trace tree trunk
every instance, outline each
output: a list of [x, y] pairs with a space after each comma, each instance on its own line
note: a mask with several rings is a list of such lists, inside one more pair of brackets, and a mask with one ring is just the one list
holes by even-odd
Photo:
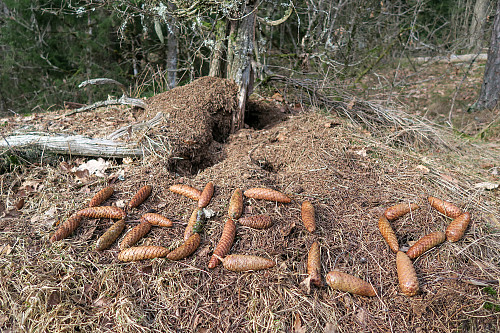
[[[176, 24], [175, 18], [169, 15], [169, 19], [167, 23], [168, 32], [167, 37], [167, 83], [170, 90], [176, 87], [177, 72], [178, 52], [178, 41], [177, 37], [179, 30]], [[168, 1], [168, 5], [171, 10], [175, 10], [175, 5], [169, 2]]]
[[209, 76], [216, 77], [223, 77], [222, 66], [224, 50], [224, 42], [226, 39], [226, 34], [227, 22], [222, 20], [217, 22], [215, 29], [215, 44], [210, 63]]
[[479, 98], [475, 106], [478, 109], [490, 109], [496, 107], [498, 103], [500, 95], [500, 0], [498, 0], [494, 22], [488, 54], [488, 59], [486, 64], [484, 77]]
[[490, 0], [476, 0], [472, 17], [471, 23], [469, 29], [469, 41], [468, 46], [471, 51], [476, 51], [480, 49], [482, 45], [484, 31]]
[[253, 88], [253, 83], [254, 77], [252, 71], [252, 59], [255, 35], [255, 24], [256, 16], [254, 8], [254, 2], [250, 1], [242, 11], [243, 17], [239, 22], [235, 32], [229, 36], [231, 49], [227, 49], [231, 56], [230, 63], [228, 63], [228, 78], [234, 80], [239, 87], [238, 106], [238, 110], [233, 114], [233, 118], [231, 131], [234, 132], [243, 127], [244, 121], [245, 106], [248, 97], [251, 93]]

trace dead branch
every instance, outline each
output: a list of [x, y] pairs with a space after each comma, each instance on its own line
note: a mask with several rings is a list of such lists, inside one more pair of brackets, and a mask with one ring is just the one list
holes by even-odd
[[127, 157], [143, 157], [144, 153], [142, 148], [137, 146], [137, 144], [128, 144], [121, 142], [105, 139], [95, 139], [77, 135], [52, 134], [41, 132], [34, 132], [24, 134], [7, 136], [0, 140], [0, 148], [5, 150], [1, 154], [14, 149], [18, 150], [33, 150], [48, 153], [71, 155], [110, 157], [120, 158]]
[[134, 124], [127, 125], [120, 128], [107, 136], [107, 139], [111, 140], [115, 140], [119, 138], [127, 133], [138, 130], [143, 129], [148, 129], [153, 127], [158, 124], [161, 120], [163, 116], [163, 112], [158, 112], [153, 118], [147, 121]]
[[121, 83], [115, 80], [107, 78], [95, 78], [97, 79], [92, 79], [84, 81], [78, 86], [78, 88], [82, 88], [88, 85], [94, 85], [113, 84], [118, 85], [120, 89], [121, 89], [124, 96], [127, 96], [127, 94], [125, 86]]
[[417, 57], [412, 60], [418, 64], [429, 63], [458, 63], [469, 62], [473, 60], [478, 61], [487, 61], [487, 54], [467, 54], [463, 55], [452, 55], [448, 56], [426, 57]]
[[100, 101], [93, 104], [89, 106], [82, 107], [69, 112], [60, 117], [64, 117], [72, 115], [78, 113], [84, 112], [101, 107], [115, 105], [129, 105], [139, 107], [145, 109], [147, 104], [143, 100], [127, 97], [125, 95], [118, 99], [112, 99], [105, 101]]

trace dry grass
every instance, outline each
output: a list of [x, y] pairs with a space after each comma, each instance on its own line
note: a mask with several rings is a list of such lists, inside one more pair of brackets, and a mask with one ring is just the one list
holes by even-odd
[[[481, 181], [499, 181], [482, 164], [498, 167], [499, 153], [497, 148], [448, 139], [447, 134], [436, 130], [452, 149], [421, 151], [395, 148], [382, 138], [362, 130], [335, 116], [307, 111], [262, 130], [245, 129], [229, 137], [217, 162], [193, 175], [186, 173], [185, 165], [176, 170], [154, 156], [128, 165], [117, 160], [107, 174], [109, 179], [124, 174], [115, 184], [116, 192], [106, 203], [126, 203], [143, 184], [153, 184], [153, 196], [127, 216], [128, 229], [137, 224], [141, 214], [153, 208], [176, 222], [172, 228], [154, 227], [140, 244], [175, 247], [180, 244], [186, 223], [195, 205], [193, 201], [167, 191], [170, 184], [183, 182], [201, 189], [210, 180], [216, 185], [214, 197], [208, 207], [216, 213], [206, 224], [200, 248], [193, 255], [176, 263], [163, 259], [122, 264], [116, 259], [118, 242], [109, 250], [98, 253], [92, 250], [96, 240], [112, 221], [86, 219], [73, 236], [54, 244], [47, 243], [56, 222], [83, 206], [107, 182], [84, 179], [85, 185], [73, 174], [49, 165], [21, 168], [1, 176], [0, 198], [7, 208], [0, 225], [0, 283], [0, 329], [6, 332], [84, 331], [125, 332], [292, 332], [297, 315], [305, 332], [413, 332], [494, 331], [500, 324], [499, 298], [500, 259], [499, 191], [476, 190], [474, 184]], [[410, 299], [399, 292], [394, 256], [377, 230], [377, 219], [385, 207], [402, 201], [421, 203], [421, 210], [392, 222], [402, 247], [432, 231], [444, 230], [449, 221], [430, 208], [424, 199], [430, 194], [457, 203], [472, 214], [473, 220], [463, 240], [453, 244], [447, 242], [418, 258], [415, 263], [422, 293]], [[276, 260], [277, 266], [270, 270], [246, 273], [232, 273], [220, 267], [208, 271], [207, 263], [222, 231], [230, 197], [236, 187], [268, 186], [291, 195], [295, 201], [288, 205], [246, 199], [245, 214], [269, 214], [275, 223], [269, 230], [256, 230], [239, 226], [231, 253], [255, 254]], [[309, 295], [299, 284], [306, 276], [307, 250], [315, 239], [321, 244], [323, 274], [335, 268], [357, 276], [373, 284], [378, 294], [373, 298], [355, 296], [326, 288], [313, 288]], [[316, 206], [317, 232], [309, 234], [300, 221], [300, 204], [305, 198]], [[26, 205], [19, 213], [11, 208], [23, 187], [26, 193]]]

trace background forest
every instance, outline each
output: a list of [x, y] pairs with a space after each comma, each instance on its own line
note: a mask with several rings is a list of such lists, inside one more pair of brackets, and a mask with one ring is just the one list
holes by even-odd
[[[81, 90], [78, 84], [91, 78], [104, 77], [115, 79], [130, 88], [129, 95], [133, 97], [148, 97], [178, 85], [183, 85], [198, 77], [207, 75], [227, 77], [227, 43], [231, 41], [231, 22], [244, 16], [241, 1], [202, 0], [193, 2], [178, 0], [170, 2], [149, 1], [47, 1], [8, 0], [0, 2], [0, 114], [8, 115], [63, 107], [64, 102], [90, 103], [118, 93], [111, 87]], [[258, 83], [265, 80], [268, 73], [280, 73], [289, 77], [305, 75], [302, 79], [328, 80], [340, 90], [347, 89], [359, 81], [366, 73], [390, 64], [397, 66], [403, 60], [412, 64], [412, 58], [419, 56], [477, 53], [488, 46], [494, 3], [486, 0], [407, 1], [311, 0], [286, 1], [264, 0], [252, 8], [257, 16], [253, 49], [255, 76]], [[214, 66], [214, 59], [221, 59], [222, 65]]]

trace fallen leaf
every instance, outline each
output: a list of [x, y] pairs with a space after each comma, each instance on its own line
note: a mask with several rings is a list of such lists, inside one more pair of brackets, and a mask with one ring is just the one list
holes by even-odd
[[284, 100], [283, 96], [279, 93], [278, 92], [274, 94], [271, 98], [278, 102], [283, 102]]
[[133, 163], [133, 159], [129, 157], [126, 157], [122, 159], [122, 163], [125, 164], [131, 164]]
[[42, 180], [30, 180], [23, 182], [20, 187], [19, 190], [23, 190], [27, 192], [34, 192], [40, 189], [41, 186], [42, 188], [41, 181]]
[[367, 150], [364, 148], [360, 149], [362, 150], [355, 151], [355, 153], [363, 157], [366, 157], [367, 155]]
[[5, 245], [0, 245], [0, 256], [7, 255], [11, 253], [12, 249], [12, 247], [8, 244], [3, 244]]
[[116, 206], [120, 208], [124, 208], [127, 204], [127, 202], [123, 199], [119, 199], [121, 200], [117, 200], [115, 203]]
[[482, 183], [477, 183], [473, 186], [476, 188], [480, 189], [491, 190], [495, 189], [499, 187], [499, 185], [498, 183], [486, 182], [480, 182]]
[[303, 280], [300, 284], [305, 290], [306, 294], [310, 294], [311, 292], [311, 277], [309, 276]]
[[293, 329], [292, 332], [295, 333], [302, 333], [306, 332], [305, 326], [304, 328], [302, 325], [302, 321], [299, 314], [295, 312], [294, 317]]
[[104, 172], [109, 168], [111, 163], [107, 161], [106, 161], [102, 158], [100, 158], [96, 160], [94, 159], [88, 160], [87, 162], [83, 163], [76, 168], [71, 169], [72, 172], [82, 171], [87, 169], [90, 175], [95, 175], [99, 177], [105, 177], [105, 176]]
[[295, 226], [295, 222], [293, 222], [289, 224], [288, 227], [285, 227], [280, 230], [280, 234], [281, 233], [283, 237], [287, 237], [292, 231]]
[[21, 198], [15, 205], [16, 209], [19, 210], [23, 208], [25, 203], [25, 202], [24, 198]]
[[427, 167], [423, 165], [419, 165], [415, 167], [415, 169], [424, 173], [429, 173], [430, 171], [431, 170]]
[[367, 321], [367, 315], [366, 311], [362, 308], [359, 308], [359, 309], [356, 314], [356, 317], [358, 321], [359, 321], [362, 326], [366, 326], [367, 324], [366, 319]]
[[215, 211], [214, 211], [211, 209], [203, 208], [203, 212], [205, 216], [206, 219], [210, 219], [212, 217], [216, 215]]
[[441, 174], [441, 178], [442, 178], [447, 181], [452, 183], [456, 183], [457, 185], [458, 181], [458, 180], [451, 176], [446, 174]]
[[210, 246], [206, 245], [208, 246], [203, 247], [198, 253], [199, 258], [200, 257], [204, 257], [208, 256], [208, 255], [210, 252]]
[[276, 138], [277, 141], [282, 141], [286, 140], [287, 137], [286, 134], [283, 133], [279, 133]]
[[85, 169], [86, 170], [77, 170], [74, 172], [73, 173], [77, 178], [81, 179], [85, 179], [89, 177], [90, 175], [89, 170]]
[[110, 298], [103, 296], [101, 297], [100, 297], [96, 300], [93, 302], [95, 306], [100, 307], [107, 307], [111, 306], [112, 302]]
[[11, 208], [13, 209], [10, 209], [5, 213], [3, 217], [6, 218], [12, 218], [20, 216], [22, 213], [16, 209], [15, 208]]
[[49, 311], [54, 307], [59, 304], [61, 300], [61, 296], [59, 291], [55, 290], [49, 296], [47, 300], [47, 310], [49, 310]]
[[62, 171], [68, 172], [72, 169], [71, 168], [70, 164], [65, 161], [62, 161], [59, 165], [59, 166]]
[[142, 267], [141, 266], [141, 271], [145, 274], [151, 275], [150, 274], [152, 273], [153, 269], [152, 265], [147, 265]]
[[334, 127], [342, 125], [340, 124], [342, 123], [334, 122], [328, 122], [324, 124], [324, 127], [327, 128], [332, 128]]
[[352, 109], [354, 106], [356, 100], [354, 97], [347, 105], [347, 107], [346, 105], [347, 110], [352, 110]]
[[325, 325], [324, 332], [327, 333], [337, 333], [338, 331], [338, 326], [335, 324], [329, 322]]
[[45, 211], [44, 215], [48, 216], [49, 217], [53, 217], [57, 214], [57, 210], [56, 206], [53, 206], [50, 208], [46, 211]]

